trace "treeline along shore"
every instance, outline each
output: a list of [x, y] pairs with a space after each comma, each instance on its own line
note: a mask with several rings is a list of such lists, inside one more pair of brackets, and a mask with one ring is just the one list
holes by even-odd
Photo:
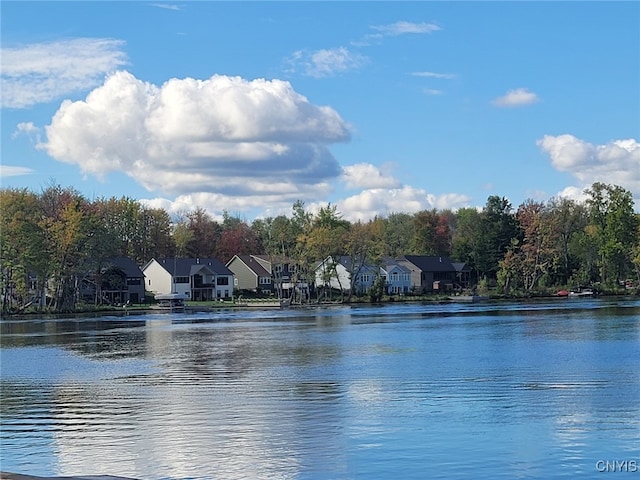
[[471, 282], [475, 289], [504, 296], [535, 296], [581, 286], [595, 287], [600, 293], [636, 293], [640, 280], [640, 214], [636, 213], [632, 194], [622, 187], [596, 182], [585, 192], [585, 201], [579, 202], [565, 198], [551, 198], [547, 202], [527, 200], [515, 208], [507, 198], [494, 195], [488, 197], [483, 209], [461, 208], [457, 210], [424, 210], [414, 213], [398, 212], [364, 221], [350, 222], [331, 204], [313, 212], [300, 201], [293, 203], [290, 214], [248, 221], [224, 211], [220, 220], [216, 220], [202, 207], [173, 216], [161, 208], [150, 208], [133, 198], [101, 198], [90, 201], [73, 188], [51, 185], [39, 192], [22, 189], [0, 189], [1, 291], [3, 313], [9, 313], [15, 305], [27, 306], [34, 291], [48, 300], [37, 308], [53, 312], [78, 311], [78, 284], [93, 272], [98, 272], [109, 258], [121, 256], [130, 258], [141, 265], [153, 258], [171, 257], [216, 258], [225, 263], [235, 255], [282, 255], [296, 264], [299, 278], [311, 281], [314, 265], [328, 256], [348, 256], [359, 261], [375, 264], [380, 258], [407, 255], [442, 255], [467, 264], [471, 270]]

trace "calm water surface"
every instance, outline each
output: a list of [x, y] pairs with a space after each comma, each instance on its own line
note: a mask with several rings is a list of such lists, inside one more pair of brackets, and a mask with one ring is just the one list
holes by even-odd
[[640, 300], [567, 299], [543, 303], [513, 304], [402, 305], [271, 310], [229, 310], [203, 313], [153, 314], [89, 318], [1, 320], [0, 355], [1, 470], [38, 475], [110, 474], [146, 479], [237, 479], [610, 478], [599, 470], [616, 469], [615, 477], [640, 478]]

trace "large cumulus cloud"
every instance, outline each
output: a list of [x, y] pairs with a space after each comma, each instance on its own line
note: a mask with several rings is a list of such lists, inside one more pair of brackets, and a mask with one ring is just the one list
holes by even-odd
[[331, 143], [349, 141], [349, 126], [333, 108], [312, 104], [286, 81], [257, 79], [252, 81], [217, 74], [208, 79], [172, 79], [160, 86], [141, 81], [124, 70], [110, 76], [83, 101], [64, 101], [46, 129], [46, 140], [38, 146], [59, 161], [78, 165], [84, 173], [102, 177], [111, 172], [122, 171], [150, 190], [175, 195], [195, 193], [252, 198], [259, 204], [261, 195], [279, 196], [285, 203], [300, 197], [301, 185], [307, 185], [309, 191], [324, 190], [327, 181], [339, 177], [342, 170], [328, 148]]
[[577, 186], [567, 187], [563, 193], [565, 196], [578, 197], [577, 193], [595, 182], [601, 182], [618, 185], [630, 191], [636, 199], [640, 199], [640, 143], [634, 139], [627, 139], [615, 140], [605, 144], [596, 145], [569, 134], [565, 134], [557, 136], [547, 135], [537, 141], [538, 147], [550, 156], [552, 166], [560, 171], [569, 173], [581, 183]]
[[392, 213], [402, 212], [412, 214], [423, 210], [440, 209], [457, 209], [468, 205], [470, 198], [466, 195], [451, 193], [440, 195], [432, 194], [423, 189], [406, 185], [402, 185], [396, 188], [371, 188], [337, 202], [338, 207], [344, 214], [344, 218], [351, 221], [366, 221], [377, 216], [385, 217]]

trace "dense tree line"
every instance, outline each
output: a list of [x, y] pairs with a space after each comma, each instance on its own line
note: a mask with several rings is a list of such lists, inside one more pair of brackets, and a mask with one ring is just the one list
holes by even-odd
[[[248, 221], [225, 213], [219, 223], [201, 208], [172, 217], [163, 209], [148, 208], [132, 198], [101, 198], [91, 202], [73, 189], [53, 185], [38, 193], [22, 189], [0, 189], [0, 251], [3, 312], [12, 306], [28, 304], [30, 293], [48, 291], [47, 309], [58, 311], [71, 311], [77, 306], [79, 282], [91, 275], [99, 275], [109, 258], [126, 255], [142, 265], [154, 257], [214, 257], [226, 262], [235, 254], [261, 254], [292, 259], [297, 263], [296, 273], [301, 279], [307, 277], [316, 262], [329, 256], [349, 255], [355, 268], [365, 262], [376, 263], [386, 256], [413, 255], [444, 255], [469, 264], [475, 280], [494, 285], [505, 293], [530, 293], [553, 287], [594, 284], [613, 290], [628, 277], [640, 282], [640, 216], [635, 213], [632, 194], [618, 186], [596, 183], [585, 191], [588, 199], [582, 203], [562, 198], [553, 198], [546, 202], [528, 200], [516, 208], [505, 197], [489, 196], [483, 209], [426, 210], [411, 214], [399, 212], [365, 222], [348, 222], [332, 204], [312, 214], [301, 201], [295, 203], [290, 214]], [[37, 285], [28, 285], [31, 277]]]

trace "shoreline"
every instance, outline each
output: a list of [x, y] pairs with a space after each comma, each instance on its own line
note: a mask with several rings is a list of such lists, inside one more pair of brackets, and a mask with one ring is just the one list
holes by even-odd
[[[200, 304], [187, 304], [179, 310], [187, 312], [208, 312], [223, 309], [247, 309], [252, 310], [261, 308], [270, 309], [282, 309], [308, 307], [321, 307], [343, 305], [388, 305], [408, 303], [439, 303], [443, 304], [457, 303], [514, 302], [549, 301], [577, 301], [589, 298], [626, 298], [631, 299], [640, 297], [640, 293], [635, 292], [624, 294], [600, 294], [586, 297], [572, 297], [553, 295], [533, 295], [528, 297], [495, 295], [458, 295], [408, 296], [393, 297], [376, 302], [366, 301], [365, 300], [314, 302], [299, 304], [281, 305], [277, 300], [267, 299], [244, 300], [238, 303], [224, 302], [208, 302]], [[90, 310], [80, 310], [73, 312], [53, 312], [37, 311], [18, 313], [11, 313], [3, 315], [0, 320], [14, 320], [29, 319], [35, 317], [60, 318], [105, 315], [129, 316], [133, 315], [173, 311], [169, 309], [163, 309], [153, 305], [142, 305], [137, 306], [105, 308]], [[2, 476], [0, 480], [6, 480]]]

